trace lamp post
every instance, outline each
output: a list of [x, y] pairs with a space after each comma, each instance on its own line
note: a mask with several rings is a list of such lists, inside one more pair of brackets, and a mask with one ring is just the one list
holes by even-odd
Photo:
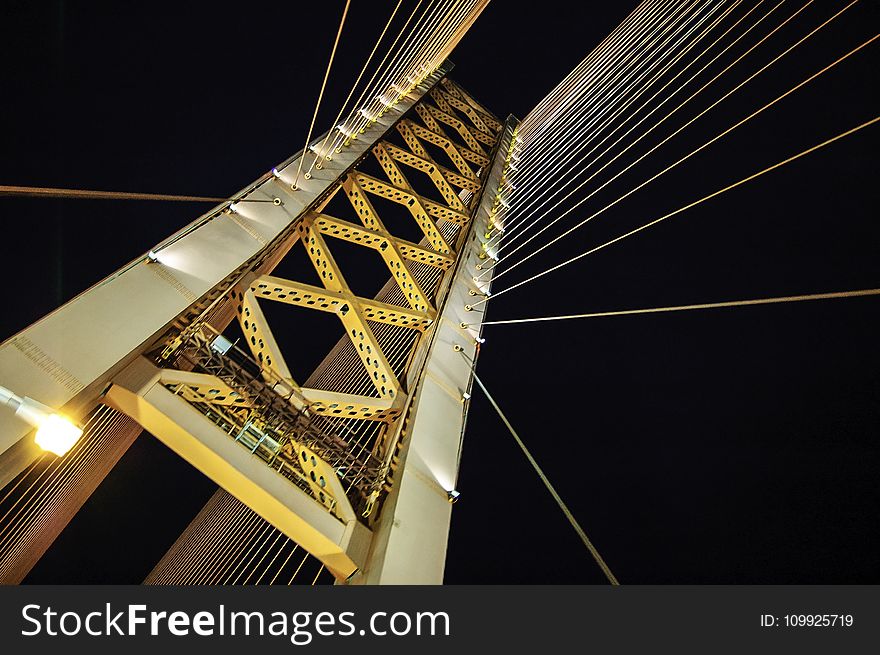
[[67, 418], [61, 415], [51, 408], [26, 396], [22, 397], [15, 394], [7, 388], [0, 386], [0, 406], [10, 407], [20, 419], [38, 429], [35, 438], [35, 443], [44, 450], [49, 451], [61, 456], [68, 452], [79, 439], [83, 431]]

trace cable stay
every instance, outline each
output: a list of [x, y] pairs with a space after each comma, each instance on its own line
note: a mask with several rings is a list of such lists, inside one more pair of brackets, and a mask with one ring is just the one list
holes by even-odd
[[[574, 175], [572, 182], [583, 173], [591, 171], [599, 160], [611, 151], [624, 139], [706, 70], [774, 12], [785, 0], [781, 0], [773, 7], [667, 96], [598, 155], [585, 164], [586, 159], [640, 112], [650, 105], [660, 94], [711, 50], [735, 28], [760, 6], [760, 3], [747, 12], [690, 61], [638, 108], [625, 117], [600, 141], [574, 163], [553, 183], [547, 186], [544, 193], [556, 187], [560, 180], [566, 180], [568, 175]], [[751, 52], [752, 48], [737, 57], [736, 60], [675, 109], [641, 135], [604, 165], [567, 193], [550, 207], [531, 220], [527, 227], [518, 231], [508, 240], [499, 246], [499, 252], [507, 248], [522, 235], [558, 207], [563, 202], [587, 184], [632, 147], [643, 139], [679, 109]], [[523, 224], [530, 215], [525, 211], [542, 197], [538, 196], [526, 204], [519, 206], [515, 203], [515, 198], [511, 198], [509, 216], [519, 218], [511, 220], [509, 229], [513, 229], [514, 223]], [[544, 198], [542, 202], [532, 208], [535, 211], [546, 205], [549, 201], [564, 191], [565, 185]], [[609, 126], [631, 103], [627, 103], [599, 129], [603, 130]], [[586, 142], [583, 148], [573, 150], [562, 160], [568, 163], [587, 146]], [[727, 17], [726, 12], [705, 32], [708, 33], [715, 25]], [[686, 51], [678, 56], [669, 66], [676, 64]], [[665, 68], [651, 83], [660, 78], [669, 68]], [[530, 200], [532, 196], [527, 196], [523, 203]]]
[[859, 290], [798, 295], [766, 298], [671, 306], [563, 315], [487, 321], [466, 325], [471, 328], [483, 325], [504, 325], [543, 322], [630, 315], [724, 308], [810, 301], [851, 298], [880, 295], [880, 289], [866, 289]]
[[[303, 149], [303, 156], [307, 152], [311, 141], [311, 137], [317, 117], [332, 65], [346, 19], [351, 0], [346, 0], [342, 15], [321, 86]], [[292, 185], [295, 189], [299, 181], [299, 177], [302, 171], [303, 162], [305, 157], [300, 158], [295, 178]]]
[[[744, 52], [739, 55], [729, 64], [627, 146], [562, 197], [551, 207], [532, 219], [526, 227], [520, 229], [499, 247], [499, 253], [510, 246], [520, 237], [525, 235], [534, 227], [564, 202], [584, 187], [598, 175], [644, 139], [667, 120], [719, 79], [772, 36], [786, 25], [811, 4], [810, 0]], [[809, 37], [808, 35], [768, 64], [726, 93], [705, 109], [692, 118], [589, 194], [515, 248], [501, 258], [508, 258], [528, 243], [564, 218], [612, 182], [628, 171], [726, 99], [735, 93]], [[586, 166], [585, 170], [588, 170], [650, 116], [689, 84], [778, 8], [778, 3], [747, 30], [714, 57], [669, 95], [650, 112], [617, 139]], [[559, 189], [553, 195], [558, 195], [563, 189]]]
[[[0, 196], [12, 196], [46, 198], [97, 200], [136, 200], [155, 201], [188, 202], [223, 203], [232, 201], [232, 198], [185, 195], [88, 190], [29, 186], [20, 186], [0, 185]], [[243, 198], [233, 200], [237, 202], [261, 202], [272, 203], [275, 201], [268, 199], [259, 199]]]
[[589, 552], [612, 586], [618, 586], [619, 582], [581, 526], [552, 484], [495, 400], [479, 377], [474, 372], [474, 379], [489, 401], [539, 477]]
[[[872, 37], [825, 67], [813, 74], [712, 138], [620, 196], [564, 232], [507, 267], [504, 271], [494, 276], [496, 280], [570, 234], [614, 206], [691, 158], [736, 129], [740, 127], [860, 51], [875, 41], [880, 34]], [[745, 85], [823, 28], [846, 10], [844, 8], [783, 52], [713, 103], [703, 111], [616, 174], [517, 247], [512, 251], [498, 259], [493, 268], [585, 202], [681, 132], [692, 123]], [[480, 274], [488, 275], [488, 270]]]
[[[334, 126], [338, 124], [346, 107], [351, 99], [370, 63], [380, 45], [398, 10], [403, 0], [398, 0], [379, 37], [374, 45], [354, 83], [350, 89], [348, 94], [342, 104], [338, 113], [333, 122]], [[316, 165], [318, 165], [322, 157], [326, 157], [326, 149], [327, 143], [334, 131], [331, 128], [327, 133], [314, 159], [307, 172], [310, 173]]]
[[[603, 249], [649, 228], [667, 219], [677, 215], [786, 165], [860, 131], [880, 121], [879, 115], [861, 124], [767, 167], [759, 171], [704, 196], [699, 199], [661, 216], [632, 230], [592, 248], [500, 291], [492, 294], [493, 298], [520, 287]], [[471, 306], [475, 307], [488, 301], [488, 297], [474, 302]]]

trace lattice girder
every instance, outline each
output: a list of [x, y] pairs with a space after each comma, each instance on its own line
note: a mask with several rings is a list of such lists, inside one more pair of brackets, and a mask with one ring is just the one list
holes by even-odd
[[350, 310], [352, 301], [360, 306], [365, 318], [371, 321], [396, 325], [423, 331], [433, 323], [434, 313], [422, 312], [372, 299], [355, 296], [348, 297], [342, 291], [332, 291], [319, 287], [273, 276], [265, 275], [255, 280], [252, 290], [258, 297], [293, 305], [345, 316]]
[[265, 316], [256, 298], [253, 288], [246, 288], [242, 294], [238, 314], [239, 323], [248, 346], [256, 360], [260, 363], [264, 378], [269, 381], [272, 375], [290, 385], [293, 390], [298, 390], [298, 386], [294, 380], [289, 368]]
[[[355, 179], [361, 190], [380, 196], [397, 203], [406, 206], [418, 223], [429, 240], [438, 252], [451, 252], [451, 249], [430, 217], [446, 220], [461, 225], [466, 225], [470, 219], [469, 214], [423, 197], [414, 192], [403, 187], [399, 187], [362, 173], [355, 173]], [[365, 213], [361, 215], [362, 220], [369, 217]], [[355, 205], [360, 214], [361, 206]]]
[[487, 125], [496, 133], [501, 130], [502, 126], [501, 122], [494, 118], [488, 110], [480, 103], [449, 78], [444, 78], [441, 82], [448, 92], [462, 101], [467, 103], [479, 112], [480, 116]]
[[480, 166], [488, 166], [488, 158], [471, 152], [466, 148], [459, 148], [446, 136], [439, 134], [408, 119], [404, 119], [403, 124], [411, 130], [413, 135], [444, 150], [460, 173], [472, 179], [476, 179], [476, 174], [466, 160], [471, 161]]
[[310, 388], [303, 388], [302, 393], [309, 403], [309, 411], [321, 415], [349, 419], [358, 419], [390, 422], [396, 419], [400, 414], [401, 410], [397, 403], [387, 398], [381, 398]]
[[435, 88], [428, 94], [434, 101], [441, 110], [449, 114], [455, 114], [450, 104], [446, 99], [446, 95], [441, 93]]
[[343, 521], [355, 520], [356, 515], [335, 470], [315, 452], [300, 443], [294, 443], [292, 446], [295, 451], [297, 460], [303, 472], [303, 479], [310, 488], [315, 498]]
[[[392, 183], [396, 186], [407, 189], [416, 194], [414, 189], [383, 143], [379, 143], [373, 148], [373, 153]], [[447, 180], [435, 164], [425, 168], [418, 168], [424, 173], [428, 175], [450, 208], [465, 212], [466, 207]]]
[[[428, 296], [408, 270], [396, 241], [387, 230], [366, 195], [364, 190], [355, 179], [362, 177], [359, 173], [349, 176], [343, 184], [343, 189], [366, 227], [388, 236], [386, 247], [380, 247], [378, 251], [388, 267], [393, 279], [412, 308], [427, 313], [433, 311], [433, 306]], [[426, 235], [430, 241], [432, 232], [440, 248], [447, 247], [440, 232], [414, 197], [409, 204], [410, 211], [420, 224], [425, 223]]]
[[360, 245], [379, 250], [383, 249], [389, 241], [394, 241], [403, 257], [412, 261], [422, 262], [429, 265], [446, 270], [453, 264], [454, 258], [414, 243], [394, 237], [390, 237], [375, 230], [356, 225], [347, 221], [325, 214], [318, 214], [314, 220], [314, 226], [324, 234]]
[[493, 137], [480, 131], [479, 129], [470, 126], [466, 126], [469, 131], [473, 134], [474, 138], [483, 143], [487, 145], [491, 148], [494, 144]]
[[452, 115], [452, 108], [456, 109], [464, 113], [472, 123], [475, 129], [474, 136], [479, 139], [481, 134], [484, 140], [483, 142], [490, 146], [494, 144], [494, 140], [491, 130], [486, 123], [480, 116], [476, 109], [451, 94], [438, 89], [434, 89], [431, 94], [442, 110]]
[[174, 388], [175, 393], [183, 397], [190, 402], [202, 403], [235, 409], [253, 407], [251, 401], [215, 375], [172, 369], [163, 369], [161, 380], [163, 385]]
[[382, 144], [392, 158], [399, 162], [432, 175], [429, 170], [433, 168], [450, 183], [454, 185], [477, 194], [480, 188], [480, 184], [476, 181], [461, 175], [438, 164], [431, 159], [412, 153], [397, 147], [392, 144], [386, 142]]
[[364, 174], [356, 172], [349, 176], [343, 184], [343, 188], [364, 226], [371, 229], [387, 232], [367, 196], [369, 192], [405, 206], [417, 223], [431, 246], [435, 251], [445, 254], [453, 251], [430, 216], [426, 206], [427, 202], [411, 192]]
[[371, 381], [381, 397], [402, 399], [401, 386], [369, 325], [362, 306], [357, 296], [351, 291], [324, 238], [320, 231], [313, 227], [311, 217], [305, 216], [298, 227], [307, 253], [326, 288], [340, 293], [348, 305], [347, 311], [341, 306], [338, 314], [357, 353], [367, 370]]
[[[431, 114], [434, 118], [451, 127], [461, 136], [468, 148], [474, 152], [485, 156], [486, 151], [473, 134], [465, 123], [456, 117], [437, 108], [425, 105], [424, 109]], [[419, 111], [420, 116], [423, 116], [423, 112]]]
[[[482, 144], [493, 146], [490, 123], [462, 91], [450, 87], [432, 94], [437, 107], [425, 103], [415, 106], [425, 126], [406, 118], [396, 125], [410, 151], [381, 140], [372, 149], [389, 181], [378, 179], [355, 169], [342, 178], [337, 191], [345, 192], [362, 225], [320, 212], [334, 194], [328, 194], [320, 208], [303, 216], [296, 230], [323, 286], [317, 286], [267, 275], [245, 280], [239, 297], [241, 326], [252, 352], [270, 376], [280, 378], [295, 391], [312, 415], [351, 420], [394, 422], [400, 417], [406, 398], [402, 385], [369, 324], [381, 323], [423, 332], [434, 324], [437, 313], [429, 296], [406, 266], [406, 260], [450, 271], [457, 255], [435, 221], [442, 220], [466, 227], [472, 216], [457, 189], [476, 194], [482, 187], [473, 165], [484, 167], [490, 163]], [[260, 298], [337, 314], [378, 395], [374, 396], [297, 386], [259, 304]], [[332, 253], [326, 235], [376, 250], [385, 262], [408, 307], [354, 295]], [[375, 194], [405, 207], [426, 237], [419, 245], [390, 234], [368, 196]], [[410, 183], [399, 164], [405, 164], [428, 176], [444, 200], [444, 204], [421, 196]], [[438, 147], [447, 154], [457, 172], [437, 164], [423, 143]], [[312, 489], [319, 499], [324, 487], [318, 488], [321, 473], [316, 471], [316, 479], [309, 478]], [[196, 392], [193, 399], [205, 399], [214, 387]], [[310, 463], [310, 454], [299, 444], [296, 453]], [[455, 142], [441, 127], [441, 123], [454, 129]], [[324, 492], [323, 504], [334, 503], [329, 493]], [[228, 407], [233, 411], [241, 401]], [[331, 481], [323, 471], [325, 483]]]
[[426, 156], [430, 156], [418, 140], [422, 139], [444, 150], [450, 159], [461, 174], [470, 179], [476, 180], [477, 176], [454, 143], [447, 138], [436, 133], [408, 119], [404, 119], [398, 126], [398, 130], [404, 137], [412, 151]]
[[[436, 136], [445, 139], [458, 150], [463, 158], [483, 167], [488, 165], [488, 158], [485, 151], [479, 143], [471, 128], [454, 116], [446, 114], [435, 107], [428, 105], [418, 105], [415, 109], [425, 124], [426, 128]], [[466, 143], [467, 147], [452, 142], [444, 130], [438, 122], [438, 118], [441, 122], [453, 127]]]

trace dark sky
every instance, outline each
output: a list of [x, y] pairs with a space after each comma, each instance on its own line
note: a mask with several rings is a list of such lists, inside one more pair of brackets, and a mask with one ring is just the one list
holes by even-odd
[[[878, 508], [880, 357], [876, 335], [880, 304], [863, 299], [488, 328], [478, 371], [622, 583], [880, 583]], [[3, 129], [0, 183], [227, 196], [301, 148], [343, 2], [261, 4], [226, 9], [214, 3], [76, 3], [8, 1], [4, 6], [0, 107]], [[490, 318], [509, 318], [880, 287], [880, 228], [876, 222], [878, 128], [873, 128], [491, 302]], [[446, 565], [448, 583], [600, 583], [604, 579], [484, 398], [474, 393]], [[877, 115], [876, 44], [497, 283], [495, 291]], [[191, 205], [0, 199], [6, 237], [0, 247], [9, 285], [0, 322], [0, 338], [10, 336], [193, 219], [205, 208]], [[30, 576], [31, 582], [139, 582], [214, 490], [213, 485], [150, 436], [137, 442]], [[453, 55], [456, 79], [499, 116], [523, 116], [632, 9], [632, 4], [494, 0]], [[588, 204], [594, 210], [870, 37], [880, 23], [876, 3], [864, 1], [794, 54]], [[387, 15], [382, 2], [355, 1], [341, 47], [318, 123], [328, 126]], [[831, 3], [816, 3], [707, 97], [714, 99], [832, 14]], [[802, 3], [786, 2], [786, 16]]]

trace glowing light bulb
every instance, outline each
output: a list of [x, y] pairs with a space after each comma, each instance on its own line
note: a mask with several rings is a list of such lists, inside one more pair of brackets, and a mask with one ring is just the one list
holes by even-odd
[[57, 414], [52, 414], [45, 418], [38, 429], [35, 438], [35, 443], [44, 450], [51, 452], [59, 456], [63, 456], [75, 445], [82, 435], [83, 431], [67, 419]]
[[81, 436], [83, 431], [71, 421], [65, 417], [57, 413], [50, 407], [27, 396], [19, 396], [7, 388], [0, 386], [0, 406], [5, 406], [14, 411], [14, 415], [26, 423], [38, 428], [35, 438], [35, 443], [43, 449], [61, 456], [68, 452]]

